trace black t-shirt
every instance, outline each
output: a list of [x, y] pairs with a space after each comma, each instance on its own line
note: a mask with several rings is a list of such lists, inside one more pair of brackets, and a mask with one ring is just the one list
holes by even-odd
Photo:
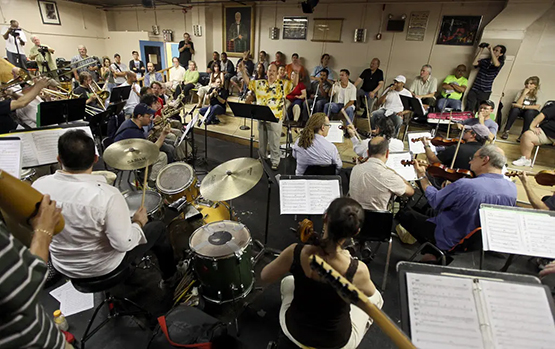
[[[189, 41], [188, 43], [190, 46], [190, 48], [185, 48], [181, 53], [180, 51], [179, 60], [180, 64], [186, 69], [188, 69], [188, 62], [191, 60], [192, 56], [191, 50], [194, 50], [194, 46], [193, 42]], [[178, 49], [183, 47], [184, 45], [185, 47], [185, 41], [183, 40], [179, 42]]]
[[216, 60], [212, 60], [208, 63], [207, 68], [212, 69], [213, 64], [215, 64], [220, 65], [220, 61], [218, 60], [214, 61]]
[[373, 91], [378, 86], [379, 82], [384, 81], [383, 72], [382, 70], [378, 68], [373, 74], [370, 68], [369, 68], [367, 69], [366, 69], [361, 73], [359, 77], [364, 80], [363, 85], [362, 83], [361, 89], [367, 93]]
[[542, 122], [540, 126], [541, 128], [549, 138], [554, 139], [555, 137], [555, 104], [551, 104], [551, 105], [543, 109], [542, 112], [545, 116], [545, 118]]
[[[477, 142], [470, 142], [468, 143], [462, 143], [461, 145], [454, 164], [454, 167], [457, 168], [470, 170], [470, 166], [469, 162], [473, 157], [477, 150], [483, 146]], [[444, 151], [438, 153], [437, 156], [441, 163], [447, 166], [451, 166], [452, 161], [456, 151], [457, 145], [447, 147]]]
[[[218, 96], [224, 100], [227, 100], [228, 96], [228, 92], [227, 89], [223, 88], [219, 88], [221, 89], [218, 92]], [[212, 97], [210, 100], [210, 105], [220, 105], [225, 108], [225, 103], [221, 104], [217, 97]], [[214, 90], [214, 88], [210, 88], [209, 92], [207, 93], [211, 94]]]
[[17, 128], [17, 123], [12, 119], [11, 114], [11, 99], [7, 99], [3, 101], [0, 101], [0, 134], [8, 133], [10, 131]]
[[79, 86], [73, 90], [73, 94], [77, 95], [81, 98], [89, 99], [87, 98], [89, 98], [88, 94], [92, 92], [88, 89], [82, 86]]

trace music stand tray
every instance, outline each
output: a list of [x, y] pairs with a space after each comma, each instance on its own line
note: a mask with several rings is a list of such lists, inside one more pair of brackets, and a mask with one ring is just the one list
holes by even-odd
[[132, 85], [127, 85], [129, 86], [123, 86], [115, 87], [113, 88], [111, 93], [110, 94], [110, 103], [120, 102], [128, 99], [131, 92]]
[[73, 121], [83, 120], [85, 116], [86, 98], [79, 98], [77, 99], [71, 99], [47, 102], [43, 102], [38, 105], [37, 118], [37, 127], [66, 123]]

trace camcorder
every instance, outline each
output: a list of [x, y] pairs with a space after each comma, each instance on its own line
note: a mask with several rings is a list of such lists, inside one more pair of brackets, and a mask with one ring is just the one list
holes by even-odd
[[487, 48], [489, 45], [489, 43], [486, 43], [484, 42], [479, 44], [479, 48]]
[[44, 46], [39, 46], [38, 48], [38, 52], [39, 52], [44, 55], [49, 52], [49, 51], [48, 47]]
[[14, 29], [10, 29], [10, 35], [14, 36], [15, 37], [20, 36], [20, 32], [19, 34], [20, 29], [12, 28]]

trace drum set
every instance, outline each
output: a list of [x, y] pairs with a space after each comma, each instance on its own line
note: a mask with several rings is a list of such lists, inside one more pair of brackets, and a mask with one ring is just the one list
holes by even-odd
[[[168, 221], [168, 233], [176, 256], [181, 260], [187, 260], [200, 284], [200, 292], [207, 301], [218, 304], [236, 301], [245, 297], [253, 290], [254, 280], [251, 234], [246, 226], [239, 222], [231, 204], [232, 200], [246, 193], [258, 183], [263, 174], [263, 168], [260, 161], [250, 158], [239, 158], [221, 164], [207, 174], [201, 182], [198, 178], [193, 167], [184, 162], [176, 162], [167, 165], [160, 170], [156, 178], [156, 191], [146, 189], [146, 178], [142, 191], [130, 191], [123, 194], [128, 205], [130, 218], [142, 205], [147, 209], [149, 219]], [[114, 143], [105, 150], [103, 158], [108, 165], [119, 170], [137, 170], [145, 168], [145, 177], [149, 167], [157, 160], [159, 151], [156, 145], [150, 141], [139, 139], [133, 139]], [[167, 212], [177, 212], [177, 216], [173, 218]]]

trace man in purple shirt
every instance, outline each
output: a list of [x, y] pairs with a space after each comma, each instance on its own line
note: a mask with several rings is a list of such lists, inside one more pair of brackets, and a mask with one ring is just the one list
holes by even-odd
[[482, 203], [510, 206], [516, 206], [517, 191], [514, 183], [504, 178], [502, 174], [502, 169], [506, 162], [506, 157], [501, 149], [493, 145], [486, 145], [479, 149], [469, 163], [472, 171], [476, 174], [476, 178], [463, 178], [439, 190], [432, 186], [426, 177], [426, 167], [416, 163], [415, 167], [418, 177], [422, 178], [421, 184], [430, 205], [437, 214], [433, 217], [429, 217], [409, 208], [400, 211], [397, 218], [402, 226], [421, 243], [430, 242], [442, 250], [446, 251], [458, 244], [461, 239], [480, 226], [479, 209]]

